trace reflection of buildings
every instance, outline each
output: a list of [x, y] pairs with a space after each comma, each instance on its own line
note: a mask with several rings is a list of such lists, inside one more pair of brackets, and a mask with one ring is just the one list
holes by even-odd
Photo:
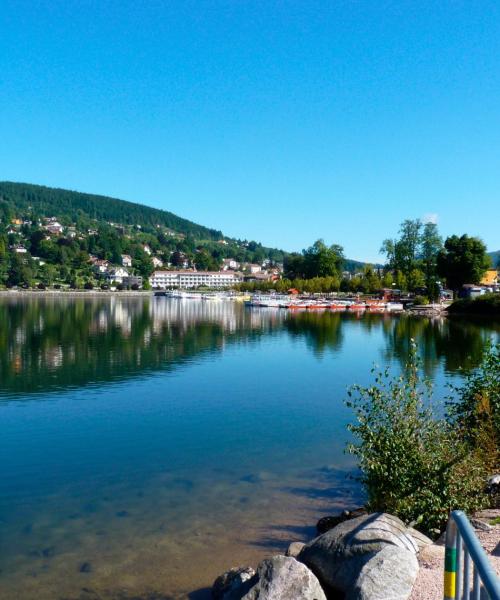
[[285, 315], [276, 311], [249, 311], [239, 303], [230, 301], [177, 300], [163, 297], [138, 299], [113, 296], [104, 299], [95, 297], [67, 300], [42, 298], [27, 302], [14, 301], [0, 302], [0, 320], [5, 324], [4, 335], [0, 335], [0, 390], [23, 393], [72, 386], [84, 386], [93, 381], [109, 381], [141, 373], [145, 370], [170, 368], [184, 359], [201, 353], [219, 351], [230, 341], [246, 340], [280, 327]]

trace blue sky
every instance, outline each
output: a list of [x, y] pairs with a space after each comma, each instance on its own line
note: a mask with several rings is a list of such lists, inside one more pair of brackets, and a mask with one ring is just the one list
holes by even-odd
[[500, 248], [500, 8], [499, 2], [432, 2], [195, 0], [171, 2], [3, 0], [0, 15], [0, 179], [37, 183], [109, 195], [164, 208], [235, 237], [256, 239], [268, 245], [300, 250], [321, 236], [329, 243], [341, 243], [348, 257], [376, 261], [382, 239], [394, 235], [402, 219], [436, 215], [442, 234], [467, 233], [481, 236], [492, 251]]

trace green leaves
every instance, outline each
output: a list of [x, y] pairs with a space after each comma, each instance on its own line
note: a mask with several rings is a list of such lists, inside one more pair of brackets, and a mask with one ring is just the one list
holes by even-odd
[[355, 421], [348, 426], [355, 439], [345, 450], [358, 458], [362, 483], [367, 491], [369, 509], [389, 512], [398, 516], [407, 522], [419, 522], [424, 530], [431, 533], [445, 526], [449, 509], [474, 510], [484, 503], [483, 485], [487, 467], [480, 453], [474, 452], [453, 422], [436, 416], [432, 409], [432, 384], [420, 375], [421, 368], [415, 344], [412, 339], [408, 361], [401, 376], [392, 377], [387, 369], [382, 372], [376, 371], [374, 385], [367, 387], [355, 385], [350, 388], [346, 404], [353, 410]]

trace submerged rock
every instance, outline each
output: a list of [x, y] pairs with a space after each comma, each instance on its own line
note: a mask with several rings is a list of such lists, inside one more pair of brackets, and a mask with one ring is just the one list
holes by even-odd
[[397, 518], [384, 513], [367, 514], [344, 522], [305, 545], [297, 558], [305, 564], [314, 572], [323, 584], [344, 593], [352, 590], [355, 583], [364, 566], [379, 552], [387, 546], [398, 548], [406, 551], [414, 556], [418, 553], [419, 547], [408, 531], [404, 523]]
[[87, 562], [85, 562], [81, 564], [79, 568], [79, 572], [84, 573], [89, 573], [93, 570], [92, 569], [91, 563]]

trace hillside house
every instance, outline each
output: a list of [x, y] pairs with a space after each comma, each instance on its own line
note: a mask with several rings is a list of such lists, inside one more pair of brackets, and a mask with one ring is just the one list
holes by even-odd
[[231, 258], [225, 258], [227, 259], [223, 259], [222, 263], [222, 267], [221, 267], [223, 271], [231, 270], [235, 270], [239, 268], [241, 266], [240, 265], [235, 259]]
[[122, 254], [121, 256], [121, 260], [122, 266], [127, 267], [132, 267], [132, 259], [130, 255]]
[[159, 258], [155, 256], [152, 259], [152, 263], [155, 268], [159, 268], [163, 266], [163, 261]]
[[96, 259], [92, 261], [93, 263], [93, 267], [94, 271], [98, 274], [103, 274], [107, 273], [109, 268], [110, 268], [110, 263], [106, 260]]
[[125, 268], [121, 267], [115, 267], [117, 268], [112, 268], [107, 271], [105, 275], [106, 280], [110, 282], [110, 283], [115, 282], [118, 284], [123, 284], [125, 279], [129, 279], [129, 272]]

